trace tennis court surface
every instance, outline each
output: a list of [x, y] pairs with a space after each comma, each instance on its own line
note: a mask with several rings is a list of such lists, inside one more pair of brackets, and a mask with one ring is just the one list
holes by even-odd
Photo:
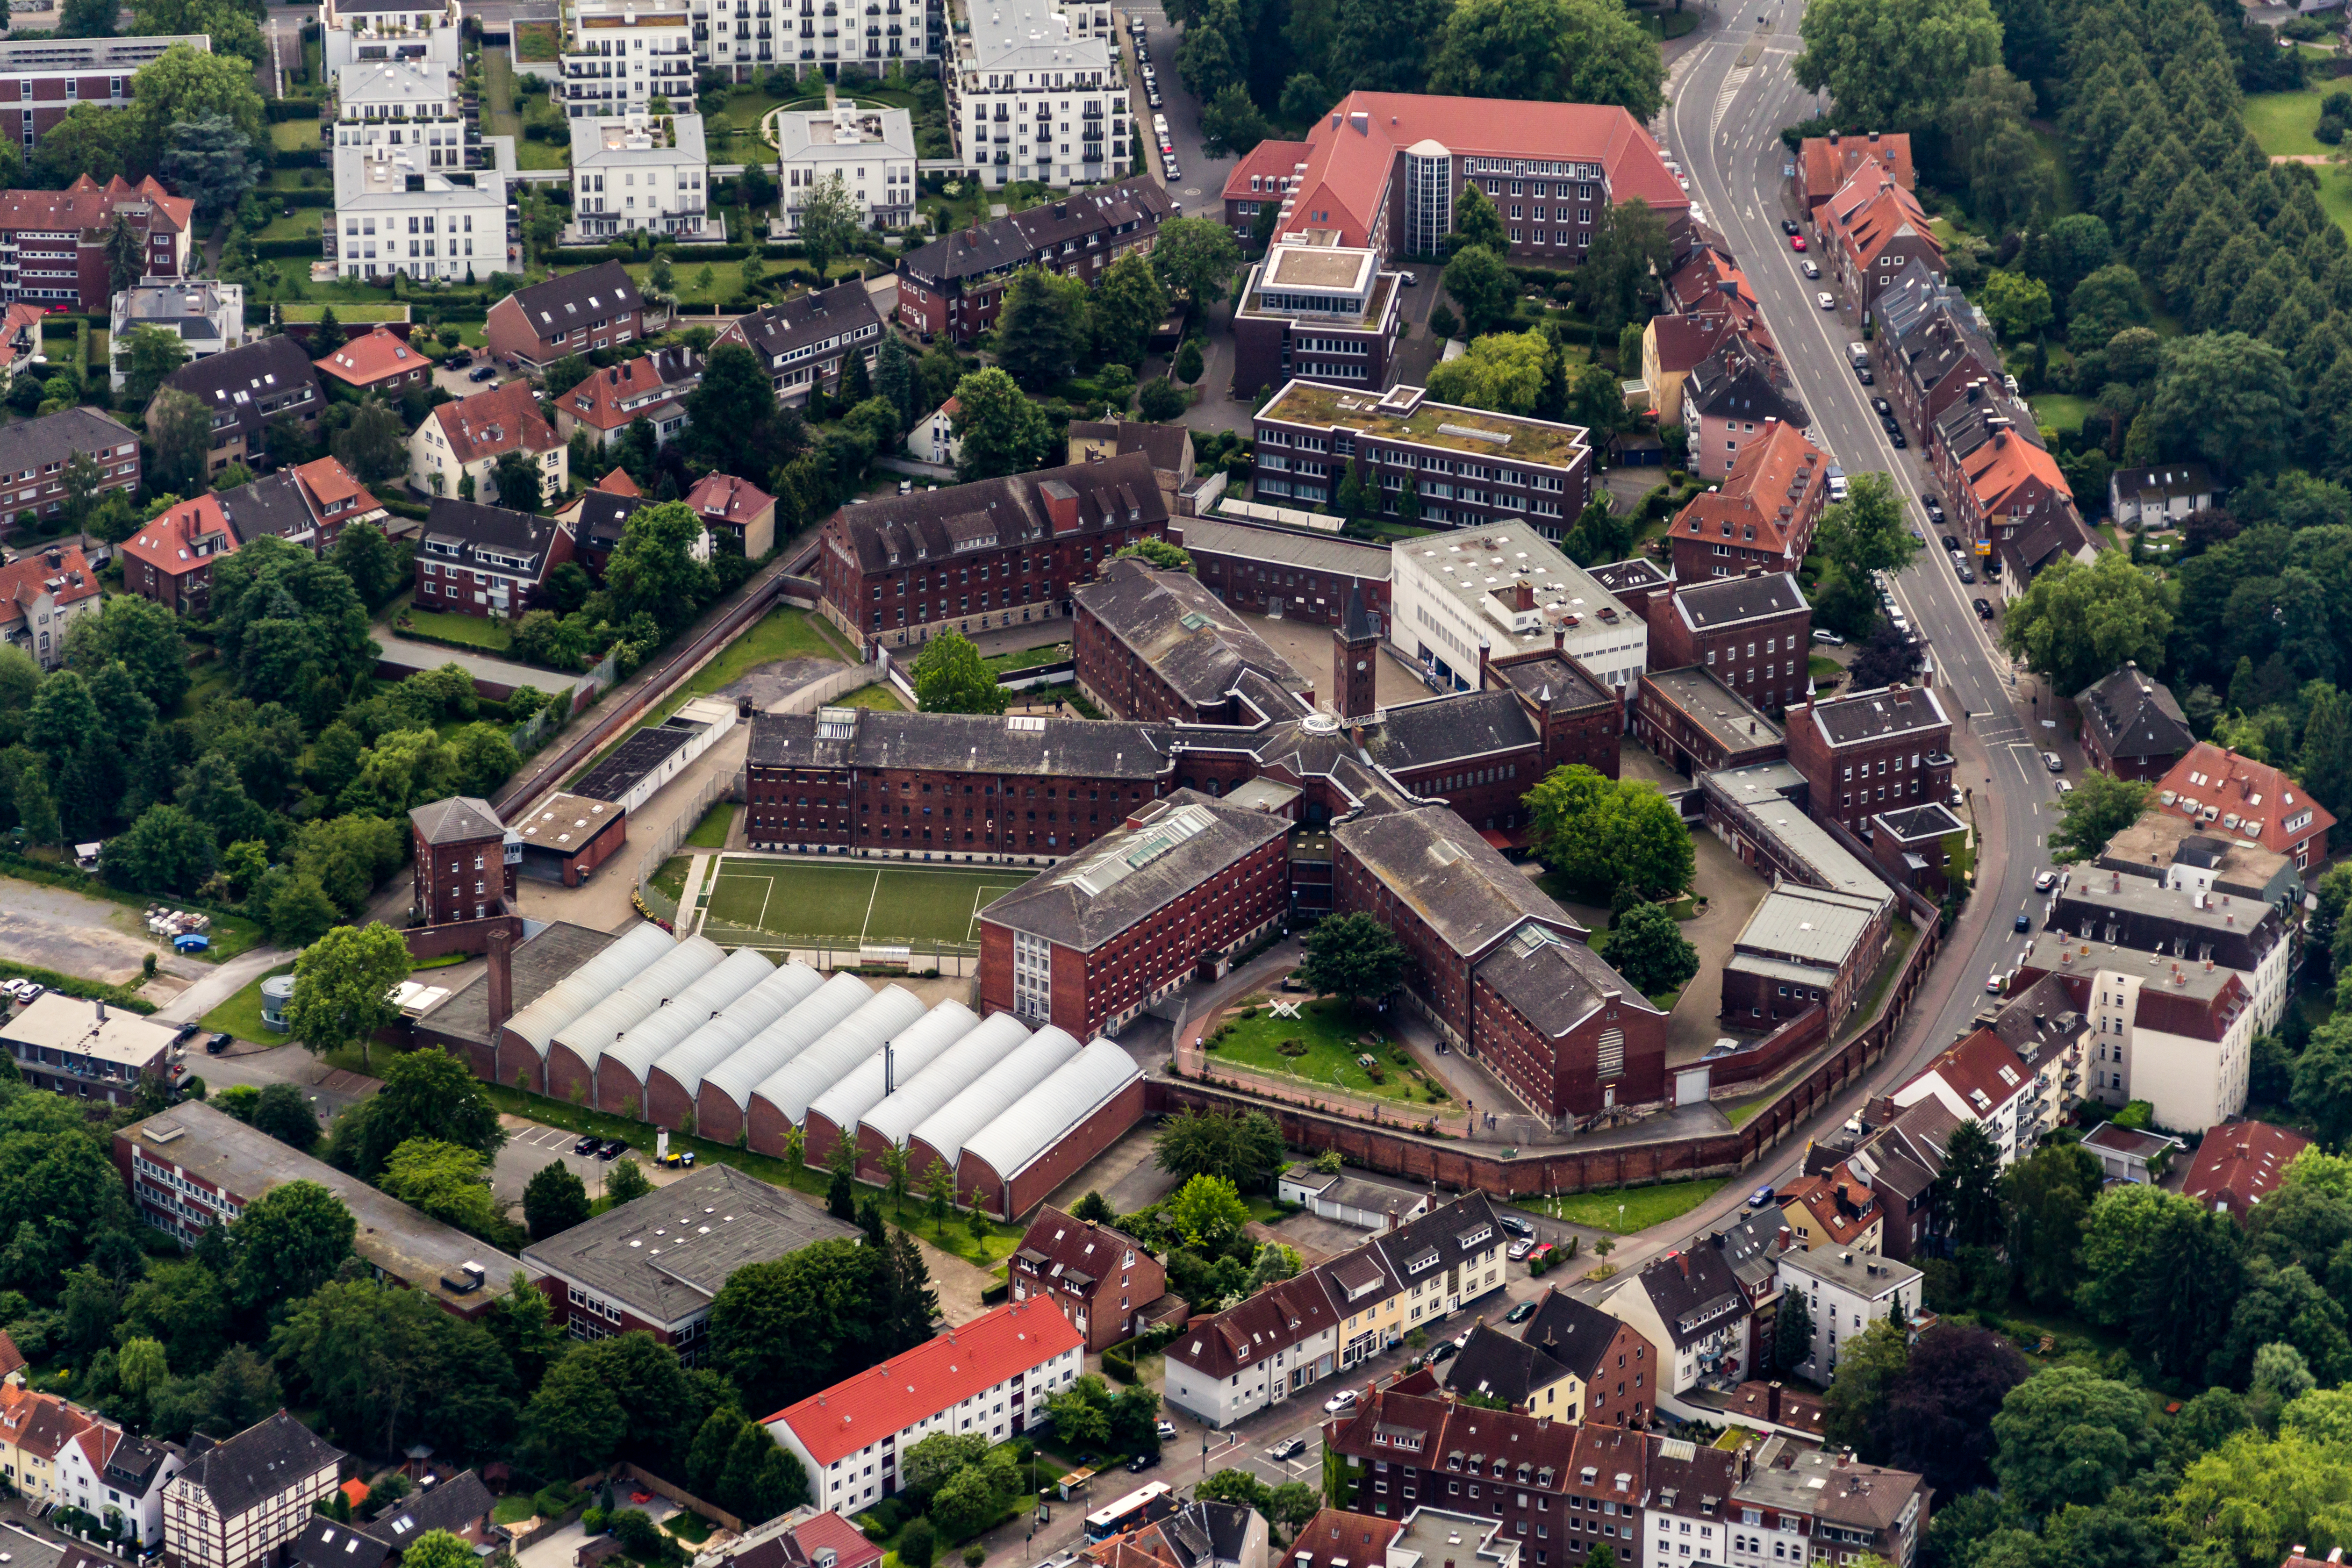
[[977, 913], [1003, 894], [1027, 883], [1029, 875], [1013, 869], [949, 869], [891, 864], [827, 864], [726, 857], [721, 860], [705, 913], [704, 932], [717, 936], [717, 926], [832, 946], [979, 943]]

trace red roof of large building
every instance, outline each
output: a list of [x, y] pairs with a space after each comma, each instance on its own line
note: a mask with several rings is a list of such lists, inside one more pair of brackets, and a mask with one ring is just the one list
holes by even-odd
[[529, 382], [517, 380], [433, 409], [430, 418], [437, 423], [454, 458], [462, 465], [497, 456], [512, 450], [539, 454], [563, 445], [562, 440], [544, 420]]
[[817, 1465], [826, 1465], [1066, 1352], [1084, 1350], [1084, 1337], [1049, 1301], [1011, 1302], [764, 1418], [789, 1426]]
[[1865, 163], [1823, 208], [1823, 222], [1835, 239], [1858, 266], [1870, 267], [1890, 242], [1902, 237], [1923, 237], [1940, 261], [1942, 252], [1931, 231], [1929, 219], [1919, 201], [1878, 163]]
[[1896, 183], [1907, 191], [1915, 187], [1915, 178], [1907, 133], [1875, 133], [1802, 139], [1800, 157], [1808, 203], [1819, 203], [1836, 193], [1864, 163], [1874, 162], [1891, 174]]
[[146, 524], [121, 547], [126, 555], [175, 577], [203, 568], [213, 560], [236, 552], [237, 541], [216, 496], [209, 492], [190, 502], [180, 503]]
[[1222, 194], [1227, 199], [1245, 200], [1283, 194], [1298, 173], [1298, 165], [1307, 162], [1313, 147], [1310, 142], [1267, 140], [1260, 142], [1240, 160], [1226, 180]]
[[2257, 1121], [2219, 1124], [2207, 1132], [2182, 1185], [2183, 1194], [2205, 1207], [2228, 1213], [2242, 1221], [2259, 1201], [2281, 1185], [2288, 1164], [2314, 1141], [2301, 1134]]
[[134, 186], [118, 176], [101, 187], [86, 172], [62, 192], [19, 190], [0, 192], [0, 231], [30, 229], [51, 230], [96, 230], [109, 226], [118, 205], [152, 205], [151, 225], [176, 231], [190, 228], [194, 204], [191, 199], [173, 196], [151, 176]]
[[1404, 1529], [1403, 1521], [1363, 1515], [1326, 1507], [1318, 1511], [1300, 1531], [1284, 1555], [1295, 1568], [1369, 1568], [1369, 1564], [1386, 1563], [1389, 1546]]
[[404, 339], [380, 324], [363, 336], [349, 340], [344, 345], [315, 361], [321, 373], [362, 390], [379, 385], [411, 380], [421, 371], [429, 374], [430, 361]]
[[[100, 591], [95, 577], [79, 547], [68, 544], [57, 547], [60, 563], [53, 569], [47, 563], [47, 549], [36, 549], [0, 569], [0, 628], [25, 619], [28, 608], [46, 593], [61, 608], [92, 597]], [[0, 1376], [5, 1376], [6, 1369], [0, 1366]]]
[[2167, 809], [2200, 811], [2211, 807], [2217, 824], [2223, 814], [2238, 816], [2239, 826], [2231, 831], [2275, 852], [2292, 854], [2294, 846], [2307, 840], [2321, 841], [2337, 821], [2293, 779], [2276, 767], [2252, 760], [2209, 742], [2198, 742], [2160, 780], [2158, 800], [2170, 797]]
[[1897, 1105], [1912, 1104], [1935, 1090], [1925, 1087], [1932, 1080], [1948, 1092], [1937, 1096], [1949, 1110], [1970, 1120], [1981, 1121], [2032, 1083], [2034, 1072], [1992, 1029], [1979, 1029], [1941, 1051], [1895, 1092]]
[[1676, 534], [1712, 539], [1733, 539], [1742, 544], [1801, 558], [1804, 542], [1793, 537], [1818, 491], [1825, 489], [1829, 465], [1825, 455], [1797, 426], [1771, 420], [1762, 439], [1747, 444], [1719, 490], [1696, 496], [1672, 525]]

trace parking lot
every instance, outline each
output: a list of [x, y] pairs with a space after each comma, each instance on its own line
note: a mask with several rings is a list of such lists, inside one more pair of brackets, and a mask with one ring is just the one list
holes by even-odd
[[[593, 1154], [581, 1155], [574, 1151], [582, 1134], [510, 1116], [500, 1117], [509, 1138], [494, 1162], [490, 1183], [495, 1197], [504, 1205], [519, 1203], [530, 1178], [550, 1163], [562, 1163], [581, 1178], [592, 1199], [602, 1195], [604, 1181], [617, 1163], [601, 1160]], [[637, 1159], [657, 1186], [680, 1175], [653, 1166], [650, 1151], [633, 1148], [618, 1158]]]

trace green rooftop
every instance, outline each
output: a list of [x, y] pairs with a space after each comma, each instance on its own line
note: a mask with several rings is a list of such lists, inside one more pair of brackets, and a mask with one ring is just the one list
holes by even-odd
[[1380, 409], [1381, 395], [1294, 380], [1261, 413], [1261, 418], [1315, 427], [1336, 427], [1382, 438], [1493, 457], [1565, 467], [1588, 445], [1586, 430], [1423, 400], [1407, 415]]

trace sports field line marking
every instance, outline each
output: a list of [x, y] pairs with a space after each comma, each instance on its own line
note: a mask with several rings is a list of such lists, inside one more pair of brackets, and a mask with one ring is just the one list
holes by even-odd
[[761, 908], [755, 925], [761, 929], [765, 930], [765, 916], [768, 905], [772, 897], [775, 876], [772, 873], [765, 877], [766, 890], [763, 894]]
[[964, 941], [967, 945], [977, 941], [977, 929], [978, 917], [982, 908], [983, 898], [992, 903], [997, 898], [1025, 884], [1022, 883], [998, 883], [981, 882], [976, 885], [972, 910], [967, 923], [967, 930]]
[[865, 945], [865, 933], [871, 921], [872, 911], [878, 895], [878, 890], [883, 873], [879, 868], [874, 872], [874, 882], [869, 895], [869, 905], [862, 920], [858, 939], [861, 949]]

